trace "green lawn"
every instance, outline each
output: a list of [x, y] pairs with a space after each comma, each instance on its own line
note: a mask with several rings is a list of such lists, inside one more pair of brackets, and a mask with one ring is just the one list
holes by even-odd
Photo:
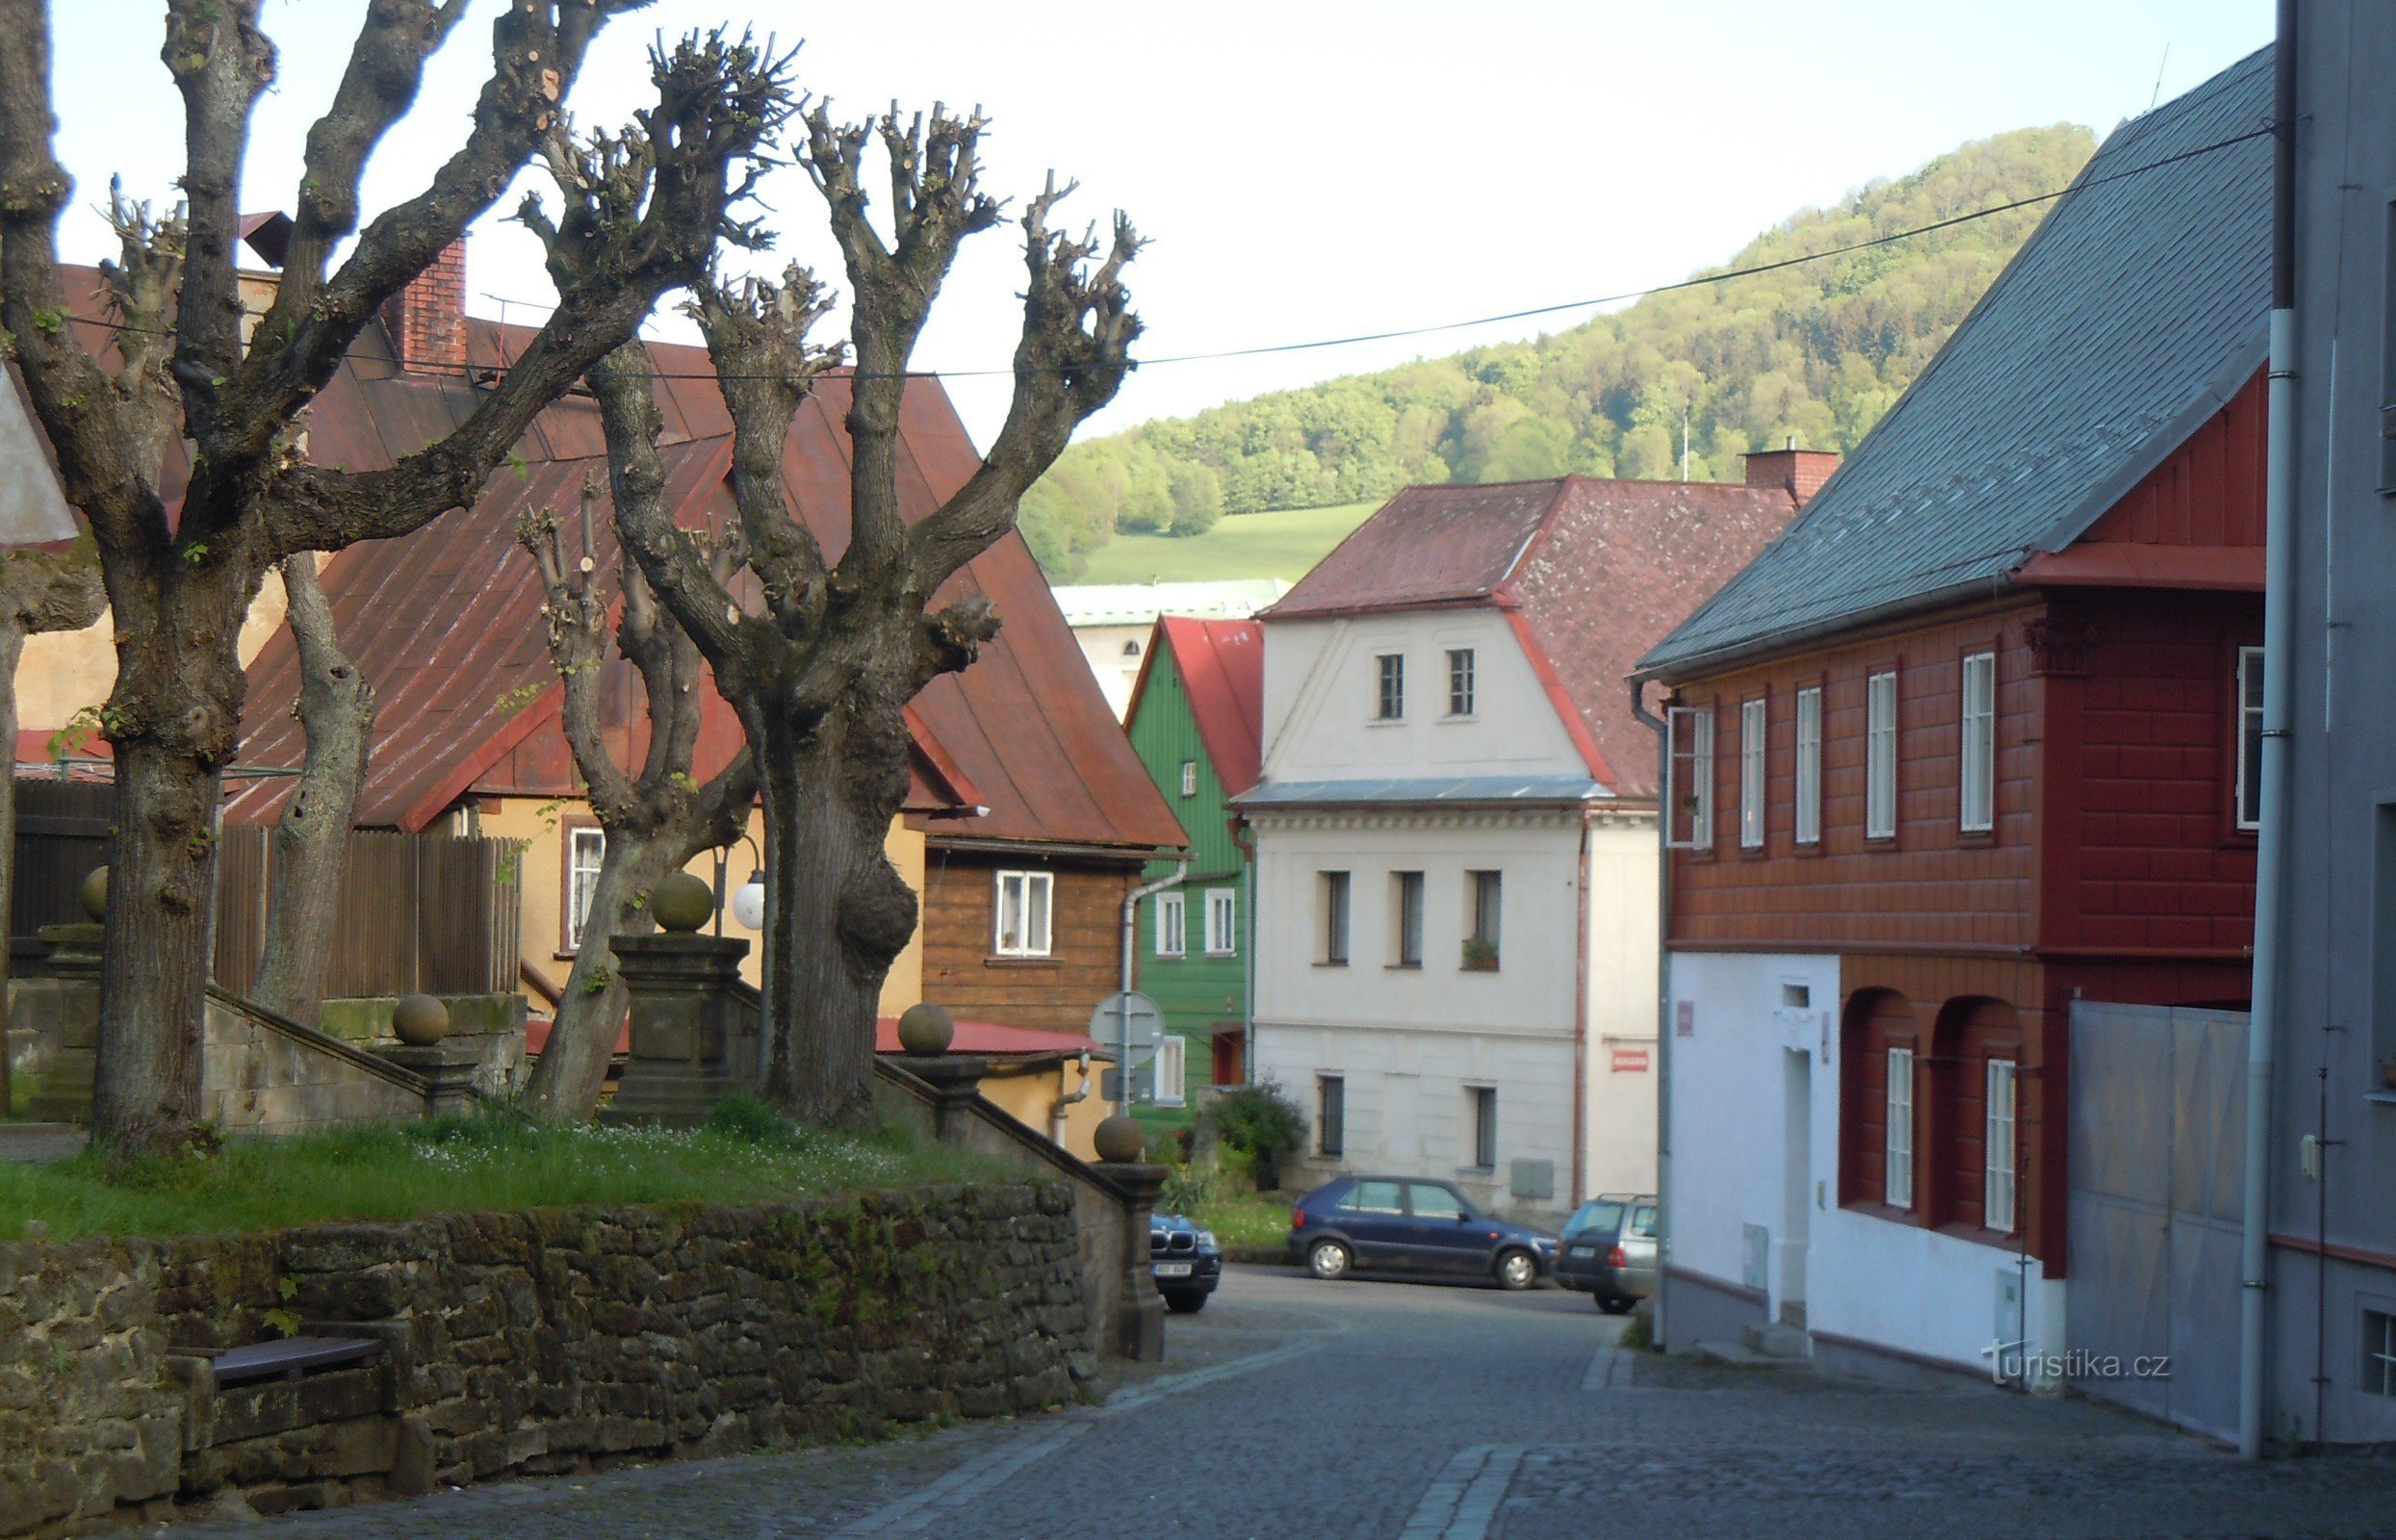
[[22, 1238], [27, 1221], [41, 1220], [49, 1238], [253, 1232], [336, 1219], [396, 1219], [427, 1213], [698, 1200], [737, 1203], [766, 1202], [830, 1191], [977, 1179], [993, 1174], [990, 1164], [939, 1145], [920, 1145], [892, 1129], [853, 1137], [796, 1127], [756, 1104], [731, 1103], [705, 1128], [544, 1126], [508, 1115], [379, 1126], [294, 1139], [234, 1139], [210, 1158], [113, 1161], [96, 1151], [50, 1165], [0, 1164], [0, 1239]]
[[1294, 583], [1379, 505], [1374, 502], [1338, 506], [1224, 517], [1204, 534], [1184, 538], [1155, 535], [1118, 535], [1090, 555], [1088, 569], [1073, 580], [1081, 585], [1279, 578]]

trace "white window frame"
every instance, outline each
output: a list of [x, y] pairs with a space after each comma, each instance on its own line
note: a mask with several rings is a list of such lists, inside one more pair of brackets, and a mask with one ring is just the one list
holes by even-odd
[[[599, 876], [605, 862], [605, 832], [601, 825], [574, 825], [568, 830], [566, 951], [579, 952], [591, 915]], [[585, 842], [589, 845], [588, 857], [585, 860]]]
[[[1666, 794], [1668, 848], [1699, 851], [1712, 849], [1713, 841], [1713, 708], [1710, 706], [1675, 706], [1667, 709], [1668, 758]], [[1685, 812], [1688, 834], [1681, 835]]]
[[1346, 966], [1350, 964], [1353, 924], [1353, 885], [1352, 872], [1340, 870], [1318, 872], [1323, 937], [1321, 963], [1327, 966]]
[[2018, 1196], [2016, 1138], [2018, 1075], [2015, 1060], [1990, 1059], [1986, 1066], [1984, 1150], [1983, 1223], [1987, 1229], [2010, 1234], [2016, 1227]]
[[2256, 832], [2260, 830], [2260, 795], [2252, 798], [2256, 805], [2256, 816], [2249, 818], [2250, 784], [2259, 793], [2259, 747], [2263, 717], [2264, 649], [2258, 646], [2238, 648], [2233, 820], [2238, 831]]
[[1155, 956], [1162, 959], [1181, 959], [1187, 955], [1186, 899], [1180, 891], [1169, 890], [1156, 894], [1153, 913]]
[[1959, 828], [1965, 833], [1986, 833], [1994, 830], [1994, 783], [1996, 764], [1996, 653], [1984, 652], [1966, 655], [1962, 660], [1961, 717], [1959, 782]]
[[1740, 725], [1739, 843], [1743, 850], [1761, 850], [1765, 844], [1765, 783], [1768, 724], [1768, 698], [1759, 697], [1740, 704]]
[[1800, 845], [1816, 845], [1820, 842], [1822, 722], [1821, 718], [1822, 689], [1818, 684], [1798, 689], [1795, 700], [1795, 760], [1793, 797], [1794, 842]]
[[1914, 1206], [1915, 1181], [1914, 1110], [1914, 1051], [1909, 1047], [1892, 1047], [1887, 1050], [1886, 1116], [1883, 1196], [1888, 1206], [1908, 1211]]
[[1229, 887], [1216, 887], [1203, 890], [1204, 950], [1208, 957], [1237, 956], [1237, 891]]
[[[998, 957], [1043, 958], [1052, 956], [1054, 878], [1048, 871], [1001, 871], [995, 876], [993, 952]], [[1017, 935], [1010, 937], [1011, 919]]]
[[1894, 839], [1897, 826], [1897, 671], [1888, 670], [1869, 675], [1867, 683], [1867, 739], [1866, 838], [1870, 839]]
[[1153, 1104], [1175, 1108], [1186, 1103], [1186, 1040], [1176, 1034], [1168, 1033], [1159, 1040], [1154, 1054], [1151, 1086]]
[[1376, 721], [1396, 722], [1404, 720], [1405, 657], [1403, 653], [1376, 654]]
[[1180, 795], [1184, 798], [1196, 797], [1198, 789], [1198, 768], [1197, 761], [1193, 759], [1185, 759], [1180, 765]]
[[1477, 685], [1476, 654], [1473, 648], [1448, 649], [1449, 685], [1448, 715], [1453, 718], [1470, 718], [1476, 714]]

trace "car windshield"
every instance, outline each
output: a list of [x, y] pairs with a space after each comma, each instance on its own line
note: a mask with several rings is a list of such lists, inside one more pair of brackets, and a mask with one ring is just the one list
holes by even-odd
[[1577, 1209], [1566, 1222], [1562, 1234], [1567, 1237], [1590, 1231], [1610, 1233], [1619, 1225], [1623, 1211], [1623, 1203], [1602, 1199], [1585, 1202]]

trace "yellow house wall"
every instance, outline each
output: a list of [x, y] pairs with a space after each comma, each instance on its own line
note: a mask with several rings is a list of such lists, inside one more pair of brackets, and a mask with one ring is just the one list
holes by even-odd
[[[478, 826], [483, 836], [521, 841], [521, 954], [525, 962], [562, 988], [573, 962], [573, 954], [562, 949], [566, 830], [573, 820], [589, 818], [588, 803], [526, 797], [484, 798]], [[893, 1016], [922, 999], [921, 928], [893, 963], [883, 987], [879, 1012]], [[921, 893], [925, 870], [924, 836], [894, 817], [886, 843], [886, 855], [912, 889]], [[741, 963], [742, 976], [753, 985], [760, 982], [759, 937], [726, 912], [722, 934], [747, 939], [753, 944]], [[744, 885], [756, 866], [747, 845], [734, 845], [725, 873], [728, 894]], [[714, 875], [711, 853], [695, 860], [686, 869], [711, 884]], [[762, 813], [752, 813], [748, 834], [762, 848]], [[549, 1008], [528, 986], [523, 991], [537, 1012]]]
[[[101, 706], [113, 687], [116, 666], [113, 619], [106, 611], [92, 626], [74, 631], [37, 634], [27, 638], [15, 680], [20, 728], [28, 732], [57, 732], [82, 710]], [[237, 639], [240, 661], [246, 668], [285, 618], [286, 601], [279, 575], [270, 572]]]
[[[1068, 1062], [1058, 1066], [1019, 1075], [992, 1074], [980, 1083], [983, 1097], [1037, 1132], [1047, 1134], [1051, 1127], [1050, 1109], [1058, 1096], [1079, 1090], [1084, 1078], [1077, 1062]], [[1062, 1148], [1085, 1161], [1095, 1161], [1095, 1129], [1113, 1108], [1098, 1096], [1095, 1087], [1090, 1095], [1067, 1109]], [[1096, 1079], [1104, 1066], [1095, 1061], [1090, 1067], [1090, 1078]]]

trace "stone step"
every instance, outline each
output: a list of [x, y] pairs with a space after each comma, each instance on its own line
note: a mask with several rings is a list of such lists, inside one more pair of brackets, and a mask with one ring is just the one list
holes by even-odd
[[49, 1162], [64, 1159], [80, 1152], [88, 1142], [88, 1131], [67, 1122], [37, 1122], [0, 1121], [0, 1161], [32, 1162]]
[[1781, 1322], [1744, 1326], [1741, 1336], [1743, 1346], [1760, 1356], [1784, 1360], [1801, 1360], [1810, 1356], [1810, 1338], [1803, 1329]]
[[1734, 1368], [1778, 1370], [1803, 1367], [1803, 1359], [1762, 1354], [1741, 1343], [1700, 1341], [1691, 1349], [1694, 1356], [1706, 1362]]

